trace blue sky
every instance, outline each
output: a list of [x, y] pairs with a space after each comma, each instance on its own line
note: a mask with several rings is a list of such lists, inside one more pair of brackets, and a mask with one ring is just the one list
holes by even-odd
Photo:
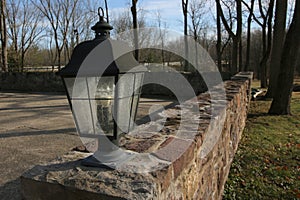
[[[147, 22], [151, 23], [155, 23], [157, 20], [157, 12], [159, 12], [161, 16], [161, 20], [167, 24], [167, 28], [177, 30], [179, 31], [182, 30], [182, 24], [183, 18], [181, 5], [181, 1], [179, 0], [138, 0], [138, 8], [143, 10], [144, 14], [145, 12]], [[114, 13], [119, 12], [125, 9], [129, 9], [131, 5], [131, 0], [108, 0], [108, 4], [110, 12]]]

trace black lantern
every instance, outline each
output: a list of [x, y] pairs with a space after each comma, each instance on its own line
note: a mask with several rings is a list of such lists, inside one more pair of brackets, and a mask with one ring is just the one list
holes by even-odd
[[[134, 122], [136, 114], [144, 75], [145, 71], [134, 58], [132, 52], [126, 53], [120, 55], [124, 46], [119, 44], [119, 42], [110, 39], [110, 32], [113, 28], [104, 19], [103, 9], [99, 7], [99, 21], [92, 28], [95, 32], [95, 39], [81, 43], [75, 48], [70, 61], [59, 73], [63, 80], [76, 125], [78, 131], [81, 137], [90, 138], [97, 138], [99, 145], [98, 149], [102, 150], [104, 154], [117, 149], [107, 144], [107, 139], [117, 146], [120, 135], [129, 132], [134, 126]], [[113, 156], [109, 155], [110, 163], [117, 159]], [[117, 59], [113, 58], [117, 55]]]

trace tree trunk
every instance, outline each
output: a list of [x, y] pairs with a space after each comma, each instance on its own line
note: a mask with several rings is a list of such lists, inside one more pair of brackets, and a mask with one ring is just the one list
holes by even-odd
[[7, 34], [6, 21], [6, 17], [5, 10], [6, 2], [5, 0], [1, 0], [0, 11], [0, 27], [1, 33], [0, 31], [1, 39], [1, 43], [2, 47], [1, 52], [2, 56], [1, 54], [2, 70], [3, 72], [7, 72], [8, 70], [8, 60], [7, 45], [8, 41]]
[[139, 49], [138, 40], [138, 29], [137, 12], [136, 5], [138, 1], [139, 0], [132, 0], [132, 5], [131, 9], [133, 20], [134, 37], [135, 54], [136, 61], [137, 60], [139, 60], [139, 51], [138, 47]]
[[297, 58], [300, 52], [300, 33], [299, 35], [300, 29], [300, 0], [296, 0], [293, 18], [289, 29], [287, 33], [282, 53], [280, 65], [280, 70], [278, 78], [278, 81], [276, 89], [276, 93], [272, 102], [271, 107], [268, 114], [277, 114], [281, 115], [286, 114], [291, 114], [290, 108], [290, 104], [292, 92], [293, 84], [294, 72], [297, 62]]
[[243, 52], [242, 54], [243, 50], [243, 45], [241, 40], [240, 39], [239, 46], [239, 71], [243, 71], [243, 65], [244, 67], [243, 62]]
[[252, 18], [254, 7], [254, 1], [256, 0], [251, 0], [250, 11], [249, 9], [249, 14], [247, 22], [247, 42], [246, 59], [245, 64], [244, 71], [248, 71], [249, 69], [250, 59], [251, 43], [251, 30]]
[[237, 71], [236, 72], [240, 71], [242, 66], [242, 5], [241, 0], [236, 0], [237, 18], [237, 29], [236, 33], [237, 41], [236, 40], [238, 48], [237, 49], [237, 63], [236, 67]]
[[[274, 4], [274, 0], [270, 0], [269, 7], [267, 15], [268, 20], [264, 22], [263, 29], [263, 56], [261, 62], [261, 88], [266, 88], [268, 85], [267, 81], [268, 73], [268, 59], [269, 59], [272, 46], [272, 26], [273, 14]], [[268, 29], [267, 31], [265, 30]]]
[[216, 46], [217, 56], [217, 63], [219, 71], [222, 72], [222, 59], [221, 46], [222, 40], [221, 27], [221, 23], [220, 12], [218, 8], [218, 6], [216, 6], [216, 10], [217, 14], [216, 18], [217, 22], [217, 42]]
[[266, 88], [267, 86], [267, 78], [266, 67], [267, 59], [266, 55], [267, 47], [267, 36], [266, 29], [266, 25], [265, 22], [262, 28], [262, 60], [260, 62], [260, 84], [261, 88]]
[[109, 23], [109, 19], [108, 6], [107, 0], [104, 0], [106, 13], [106, 19], [107, 23]]
[[231, 72], [232, 76], [234, 73], [235, 75], [238, 70], [238, 61], [239, 43], [237, 37], [235, 37], [233, 38], [232, 47], [232, 52], [231, 56], [232, 54], [231, 59], [232, 59], [231, 68]]
[[221, 5], [220, 0], [216, 0], [216, 4], [221, 18], [224, 26], [229, 35], [232, 39], [233, 43], [232, 47], [231, 66], [231, 73], [234, 74], [238, 71], [239, 68], [238, 67], [239, 62], [238, 61], [239, 57], [239, 53], [241, 53], [239, 49], [239, 42], [241, 41], [242, 29], [242, 11], [241, 0], [236, 0], [237, 20], [237, 24], [236, 33], [233, 33], [233, 32], [226, 19], [223, 12]]
[[266, 96], [268, 98], [273, 98], [275, 94], [276, 85], [280, 68], [280, 59], [285, 38], [286, 23], [287, 5], [287, 0], [281, 0], [276, 2], [275, 20], [273, 38], [273, 44], [271, 56], [270, 67], [270, 74], [269, 85], [268, 90]]
[[184, 71], [188, 71], [190, 70], [189, 68], [189, 64], [186, 60], [187, 59], [189, 55], [188, 48], [188, 38], [187, 40], [188, 32], [188, 0], [182, 0], [182, 8], [184, 19], [184, 39], [185, 51], [185, 55], [186, 59], [185, 58], [184, 63]]

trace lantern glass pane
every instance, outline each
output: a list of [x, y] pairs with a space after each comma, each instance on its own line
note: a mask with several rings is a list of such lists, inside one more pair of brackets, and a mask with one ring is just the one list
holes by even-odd
[[68, 93], [69, 97], [72, 97], [72, 93], [74, 84], [75, 78], [64, 78], [65, 85]]
[[91, 114], [90, 107], [89, 99], [85, 98], [87, 99], [82, 99], [78, 100], [74, 99], [72, 101], [72, 110], [75, 118], [78, 131], [81, 134], [93, 134], [94, 132], [94, 130], [92, 122], [92, 118]]
[[73, 77], [71, 78], [64, 78], [65, 84], [69, 95], [70, 101], [72, 105], [72, 109], [73, 115], [75, 119], [77, 131], [81, 134], [92, 134], [94, 131], [92, 120], [89, 98], [87, 90], [87, 85], [86, 78]]
[[114, 98], [114, 89], [115, 77], [90, 77], [89, 76], [88, 81], [89, 92], [91, 96], [91, 104], [92, 114], [94, 121], [93, 121], [95, 129], [95, 134], [104, 134], [108, 136], [114, 136], [114, 122], [113, 118]]
[[139, 98], [139, 95], [134, 95], [136, 96], [133, 96], [132, 106], [131, 115], [130, 127], [128, 128], [131, 130], [134, 128], [135, 120], [137, 110]]
[[87, 78], [82, 78], [76, 77], [78, 78], [65, 78], [65, 82], [69, 95], [71, 99], [80, 98], [88, 98], [87, 86], [86, 79]]
[[117, 86], [117, 94], [116, 102], [117, 108], [117, 115], [116, 120], [118, 128], [118, 132], [121, 133], [129, 133], [131, 114], [132, 100], [132, 96], [134, 93], [134, 83], [135, 79], [134, 78], [134, 74], [130, 73], [126, 73], [128, 74], [119, 75], [119, 78]]
[[117, 101], [118, 110], [117, 119], [118, 132], [123, 133], [127, 133], [129, 132], [130, 116], [131, 112], [131, 108], [132, 98], [130, 97], [126, 97], [128, 98], [119, 98]]
[[144, 76], [144, 73], [137, 73], [136, 72], [135, 77], [134, 94], [132, 103], [131, 114], [131, 118], [130, 125], [129, 129], [132, 130], [134, 128], [136, 116], [137, 111], [138, 107], [138, 104], [141, 92], [141, 88]]
[[138, 73], [136, 74], [135, 75], [135, 94], [138, 94], [136, 93], [140, 94], [141, 90], [141, 88], [143, 81], [144, 77], [144, 73]]
[[113, 107], [114, 101], [112, 100], [91, 100], [92, 110], [94, 120], [95, 134], [104, 134], [108, 136], [114, 136], [114, 128], [113, 111]]
[[97, 99], [114, 99], [115, 77], [90, 77], [86, 79], [88, 80], [88, 82], [89, 92], [91, 97]]
[[118, 85], [118, 89], [117, 87], [118, 93], [117, 92], [118, 98], [124, 98], [129, 97], [133, 95], [134, 84], [135, 78], [134, 79], [134, 74], [130, 73], [126, 73], [128, 74], [121, 75], [119, 76]]

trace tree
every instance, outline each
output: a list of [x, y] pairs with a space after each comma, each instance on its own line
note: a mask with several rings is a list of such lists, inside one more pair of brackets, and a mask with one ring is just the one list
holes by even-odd
[[9, 31], [8, 32], [9, 37], [12, 42], [13, 50], [11, 57], [13, 57], [14, 61], [18, 68], [18, 71], [23, 71], [25, 62], [26, 55], [28, 51], [35, 42], [42, 37], [43, 27], [39, 23], [41, 20], [41, 15], [35, 12], [33, 7], [29, 1], [30, 0], [22, 0], [24, 1], [16, 0], [8, 0], [7, 10]]
[[[267, 15], [264, 16], [266, 20], [264, 25], [263, 36], [263, 56], [261, 62], [261, 87], [263, 88], [267, 87], [267, 72], [268, 68], [267, 66], [267, 62], [270, 56], [272, 45], [272, 23], [273, 17], [274, 1], [276, 0], [270, 0]], [[262, 14], [262, 5], [261, 0], [259, 0], [260, 10]], [[266, 27], [267, 29], [267, 34], [266, 31]]]
[[106, 20], [108, 24], [109, 22], [109, 18], [108, 5], [107, 0], [104, 0], [106, 13]]
[[58, 67], [60, 70], [62, 63], [62, 53], [64, 49], [66, 47], [68, 35], [70, 34], [70, 23], [76, 9], [77, 4], [79, 0], [39, 0], [38, 3], [34, 3], [36, 7], [43, 15], [47, 20], [51, 28], [50, 29], [53, 35], [55, 46], [57, 62]]
[[273, 41], [271, 56], [270, 61], [270, 74], [268, 91], [267, 92], [266, 97], [271, 98], [274, 96], [279, 72], [280, 68], [280, 55], [281, 57], [286, 31], [286, 27], [287, 5], [287, 0], [279, 0], [281, 1], [276, 1], [275, 20], [274, 26]]
[[297, 57], [300, 52], [300, 33], [299, 35], [300, 29], [300, 0], [296, 0], [294, 11], [294, 13], [290, 27], [287, 33], [282, 52], [280, 64], [280, 68], [277, 85], [276, 89], [276, 93], [273, 99], [269, 112], [269, 114], [278, 114], [280, 115], [291, 114], [290, 106], [293, 84], [294, 73], [297, 62]]
[[[261, 26], [262, 30], [262, 58], [260, 62], [260, 73], [261, 87], [266, 89], [267, 85], [267, 62], [269, 58], [271, 50], [272, 40], [272, 22], [273, 18], [274, 0], [265, 1], [263, 2], [262, 0], [258, 0], [259, 13], [260, 15], [261, 16], [257, 17], [253, 14], [253, 18], [258, 25]], [[251, 12], [251, 9], [248, 4], [244, 1], [243, 0], [243, 4], [248, 8], [249, 12]], [[262, 20], [261, 22], [258, 18], [259, 18], [263, 19]]]
[[245, 64], [244, 71], [248, 71], [250, 62], [250, 58], [251, 42], [251, 27], [253, 15], [254, 7], [255, 0], [251, 0], [250, 6], [249, 13], [247, 21], [247, 42], [246, 59]]
[[[218, 11], [222, 20], [222, 22], [226, 30], [230, 36], [232, 40], [232, 54], [231, 63], [232, 61], [231, 68], [231, 73], [233, 74], [237, 72], [239, 68], [239, 54], [241, 54], [242, 49], [239, 48], [242, 46], [240, 46], [242, 31], [242, 11], [241, 0], [235, 0], [236, 8], [236, 32], [234, 33], [231, 26], [228, 23], [228, 22], [225, 17], [221, 4], [220, 0], [216, 0], [216, 3]], [[229, 10], [228, 8], [229, 12], [231, 12], [230, 8]]]
[[[182, 8], [184, 19], [184, 37], [185, 53], [185, 57], [187, 58], [189, 53], [188, 50], [188, 37], [187, 39], [188, 33], [188, 2], [189, 4], [188, 0], [182, 0]], [[184, 64], [184, 71], [190, 71], [188, 62], [185, 59]]]
[[221, 50], [222, 40], [222, 34], [221, 25], [221, 21], [220, 14], [221, 16], [220, 10], [216, 4], [216, 15], [217, 31], [217, 41], [216, 45], [217, 61], [217, 65], [220, 72], [222, 71], [222, 54]]
[[138, 0], [132, 0], [132, 4], [131, 9], [133, 22], [134, 36], [135, 56], [136, 60], [139, 60], [139, 52], [138, 47], [139, 49], [138, 40], [139, 42], [138, 35], [138, 28], [137, 11], [137, 4]]
[[159, 34], [158, 37], [160, 41], [161, 49], [161, 61], [164, 66], [165, 64], [165, 47], [166, 33], [165, 28], [166, 30], [166, 23], [163, 23], [162, 21], [160, 12], [158, 10], [157, 15], [157, 21], [159, 30]]
[[[200, 43], [201, 41], [201, 34], [204, 33], [204, 29], [206, 28], [206, 21], [204, 20], [204, 16], [206, 12], [205, 7], [207, 1], [205, 0], [200, 1], [192, 0], [190, 4], [189, 10], [189, 14], [191, 19], [191, 26], [190, 28], [192, 36], [196, 43], [195, 44], [195, 62], [198, 67], [198, 50], [197, 43]], [[205, 38], [203, 38], [202, 41], [205, 41]], [[202, 44], [203, 46], [205, 45], [203, 44]]]
[[5, 0], [1, 0], [0, 3], [0, 30], [1, 48], [2, 46], [1, 53], [1, 62], [2, 66], [1, 68], [4, 72], [8, 71], [8, 59], [7, 46], [8, 40], [7, 36], [6, 19], [6, 11], [5, 13], [6, 2]]
[[[143, 29], [146, 25], [145, 16], [143, 12], [140, 12], [137, 21], [139, 29], [137, 33], [137, 41], [135, 40], [135, 36], [134, 32], [136, 29], [132, 30], [133, 24], [131, 16], [129, 11], [126, 11], [128, 10], [118, 13], [118, 15], [113, 17], [112, 24], [114, 28], [113, 30], [113, 34], [116, 34], [117, 38], [117, 39], [121, 39], [128, 42], [130, 46], [134, 47], [136, 46], [141, 47], [149, 45], [149, 44], [154, 42], [158, 42], [158, 40], [154, 40], [150, 41], [150, 37], [156, 34], [152, 33], [148, 33], [150, 32]], [[141, 58], [140, 54], [138, 58]]]

